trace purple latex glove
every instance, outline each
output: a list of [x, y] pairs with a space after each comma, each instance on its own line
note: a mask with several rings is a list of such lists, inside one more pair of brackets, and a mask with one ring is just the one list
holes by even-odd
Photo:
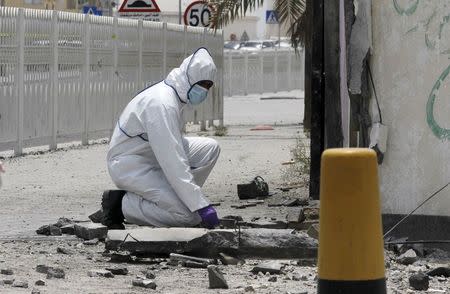
[[219, 221], [216, 210], [211, 206], [207, 206], [197, 211], [200, 216], [202, 220], [202, 222], [207, 228], [211, 229], [218, 225], [219, 223]]

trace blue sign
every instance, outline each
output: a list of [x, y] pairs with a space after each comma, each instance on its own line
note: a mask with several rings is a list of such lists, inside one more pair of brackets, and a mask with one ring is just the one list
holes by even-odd
[[83, 6], [83, 13], [85, 14], [100, 15], [100, 16], [102, 15], [102, 11], [100, 10], [95, 6], [91, 6], [85, 5], [87, 6]]
[[277, 12], [274, 10], [266, 10], [266, 24], [277, 24], [279, 23], [278, 18]]

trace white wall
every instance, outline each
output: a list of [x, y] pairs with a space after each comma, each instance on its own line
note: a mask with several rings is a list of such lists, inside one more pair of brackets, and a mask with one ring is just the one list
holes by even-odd
[[[420, 1], [416, 0], [373, 0], [372, 5], [373, 55], [372, 60], [375, 83], [380, 100], [384, 124], [389, 126], [388, 146], [384, 162], [380, 168], [383, 209], [385, 213], [407, 213], [427, 197], [450, 180], [450, 78], [448, 74], [450, 62], [450, 7], [447, 0]], [[450, 216], [450, 189], [449, 187], [416, 214], [443, 215]]]

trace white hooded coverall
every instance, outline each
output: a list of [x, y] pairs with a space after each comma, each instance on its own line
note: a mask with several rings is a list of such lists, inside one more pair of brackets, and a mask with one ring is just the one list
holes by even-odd
[[172, 70], [166, 79], [142, 91], [130, 101], [120, 116], [111, 139], [107, 160], [108, 168], [111, 178], [118, 188], [127, 191], [122, 201], [122, 211], [127, 221], [140, 225], [151, 225], [159, 227], [196, 226], [202, 221], [196, 211], [209, 205], [200, 188], [205, 182], [219, 155], [220, 149], [216, 141], [210, 138], [198, 137], [184, 137], [181, 132], [184, 125], [182, 118], [182, 109], [189, 103], [188, 93], [192, 86], [201, 81], [205, 80], [214, 82], [216, 67], [210, 54], [205, 48], [201, 48], [184, 60], [180, 67]]

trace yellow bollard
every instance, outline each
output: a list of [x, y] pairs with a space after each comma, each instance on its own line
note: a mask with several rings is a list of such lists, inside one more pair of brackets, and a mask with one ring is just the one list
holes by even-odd
[[319, 232], [318, 289], [318, 294], [385, 294], [386, 290], [382, 228], [376, 153], [372, 149], [356, 148], [345, 148], [341, 149], [328, 149], [322, 154], [320, 192], [320, 228]]

